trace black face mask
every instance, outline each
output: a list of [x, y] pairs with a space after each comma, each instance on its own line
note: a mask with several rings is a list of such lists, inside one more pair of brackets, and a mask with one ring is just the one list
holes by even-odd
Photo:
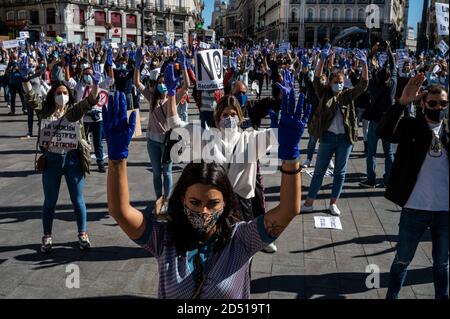
[[443, 120], [447, 116], [447, 112], [448, 108], [442, 109], [436, 109], [424, 108], [424, 113], [426, 117], [430, 120], [434, 122], [439, 122]]

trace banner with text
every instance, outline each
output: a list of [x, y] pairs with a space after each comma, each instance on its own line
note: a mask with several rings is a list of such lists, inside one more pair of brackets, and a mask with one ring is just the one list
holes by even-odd
[[223, 51], [215, 49], [213, 50], [208, 50], [200, 51], [196, 52], [195, 59], [195, 73], [197, 80], [197, 89], [203, 91], [215, 90], [219, 89], [223, 89], [224, 72], [223, 69]]

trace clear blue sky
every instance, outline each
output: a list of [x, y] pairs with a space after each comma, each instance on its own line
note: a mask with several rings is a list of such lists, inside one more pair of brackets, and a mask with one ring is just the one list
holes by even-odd
[[[422, 0], [410, 0], [408, 25], [414, 28], [415, 30], [417, 27], [417, 22], [421, 20], [421, 18], [423, 2]], [[203, 17], [205, 21], [205, 27], [206, 27], [210, 26], [211, 22], [212, 11], [213, 11], [214, 0], [204, 0], [205, 2], [205, 9], [203, 12]], [[416, 37], [417, 35], [417, 30], [416, 32]]]

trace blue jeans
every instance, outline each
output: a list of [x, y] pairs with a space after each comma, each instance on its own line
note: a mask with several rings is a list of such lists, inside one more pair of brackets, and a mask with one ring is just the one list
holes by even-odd
[[[372, 183], [376, 183], [376, 175], [375, 171], [376, 167], [375, 154], [376, 156], [378, 142], [379, 138], [376, 133], [378, 123], [371, 121], [369, 122], [368, 135], [367, 146], [368, 150], [366, 162], [367, 168], [367, 179]], [[385, 173], [383, 177], [385, 186], [388, 184], [389, 178], [390, 173], [394, 159], [394, 148], [393, 144], [386, 142], [382, 140], [382, 142], [385, 158]]]
[[22, 103], [22, 110], [27, 110], [25, 97], [23, 91], [22, 84], [10, 84], [9, 87], [11, 111], [13, 113], [15, 113], [16, 101], [16, 94], [19, 94], [20, 99]]
[[448, 264], [449, 258], [449, 212], [439, 212], [423, 211], [403, 208], [401, 214], [399, 226], [399, 236], [396, 255], [390, 270], [390, 279], [386, 299], [397, 299], [398, 295], [407, 275], [407, 268], [414, 256], [418, 245], [422, 236], [429, 226], [431, 230], [432, 240], [433, 275], [436, 299], [449, 299], [448, 288], [449, 290], [449, 268]]
[[187, 102], [183, 104], [180, 103], [177, 108], [177, 112], [181, 120], [185, 122], [188, 122], [188, 104]]
[[96, 157], [96, 161], [98, 165], [103, 165], [104, 163], [103, 156], [103, 147], [102, 142], [103, 126], [102, 121], [97, 121], [99, 122], [92, 122], [84, 123], [84, 125], [85, 131], [87, 136], [89, 132], [92, 132], [94, 148], [95, 153]]
[[214, 122], [214, 116], [213, 118], [214, 112], [212, 111], [200, 111], [200, 115], [201, 125], [202, 128], [205, 128], [205, 123], [210, 127], [212, 127]]
[[316, 146], [317, 142], [317, 140], [314, 136], [310, 135], [307, 147], [307, 160], [308, 158], [311, 162], [312, 161]]
[[323, 180], [325, 174], [331, 159], [335, 154], [335, 164], [332, 191], [332, 198], [339, 198], [344, 183], [348, 159], [352, 149], [352, 144], [347, 137], [346, 134], [341, 134], [337, 135], [326, 131], [320, 139], [320, 141], [314, 173], [310, 186], [308, 194], [308, 198], [315, 199], [321, 187]]
[[3, 86], [4, 92], [4, 98], [7, 105], [10, 105], [10, 92], [8, 82], [4, 79], [4, 75], [0, 80], [0, 84], [2, 88]]
[[74, 150], [62, 155], [47, 152], [47, 168], [43, 171], [42, 180], [44, 192], [44, 201], [42, 218], [43, 222], [44, 235], [51, 235], [55, 209], [59, 193], [62, 176], [64, 176], [66, 181], [77, 222], [78, 232], [86, 232], [86, 207], [83, 194], [84, 188], [84, 175], [81, 164], [80, 156], [78, 150]]
[[164, 144], [148, 139], [147, 142], [147, 148], [151, 163], [153, 171], [153, 181], [156, 197], [158, 200], [162, 195], [162, 184], [161, 175], [163, 175], [164, 183], [164, 197], [168, 198], [173, 184], [172, 175], [172, 161], [168, 164], [163, 163], [164, 148]]

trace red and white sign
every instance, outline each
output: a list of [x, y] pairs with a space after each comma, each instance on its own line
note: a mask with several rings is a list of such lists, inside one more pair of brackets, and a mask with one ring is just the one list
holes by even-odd
[[[94, 107], [94, 108], [101, 111], [103, 106], [107, 106], [108, 102], [108, 91], [103, 89], [100, 89], [99, 87], [98, 92], [99, 101]], [[90, 93], [90, 87], [88, 86], [87, 85], [83, 95], [83, 99], [87, 97]]]

